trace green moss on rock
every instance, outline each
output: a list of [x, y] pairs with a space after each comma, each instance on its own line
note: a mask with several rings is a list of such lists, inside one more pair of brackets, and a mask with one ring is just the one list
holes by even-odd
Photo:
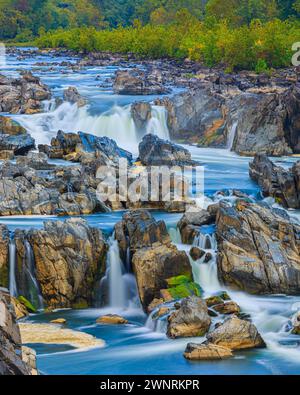
[[28, 311], [28, 312], [32, 313], [36, 313], [37, 311], [37, 309], [33, 306], [31, 302], [27, 300], [24, 296], [20, 296], [17, 298], [19, 302], [25, 306]]
[[195, 295], [200, 297], [202, 295], [202, 291], [200, 286], [194, 282], [192, 281], [190, 276], [183, 275], [179, 275], [181, 276], [174, 277], [167, 280], [168, 287], [167, 292], [171, 295], [173, 299], [180, 299]]

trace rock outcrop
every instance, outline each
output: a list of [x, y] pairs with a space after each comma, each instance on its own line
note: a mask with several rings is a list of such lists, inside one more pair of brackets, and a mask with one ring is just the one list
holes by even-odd
[[147, 73], [141, 70], [137, 69], [133, 69], [131, 70], [121, 70], [117, 71], [113, 87], [115, 93], [123, 95], [150, 95], [163, 94], [168, 93], [168, 89], [163, 86], [154, 76]]
[[198, 164], [191, 159], [191, 153], [186, 149], [169, 141], [164, 140], [155, 135], [151, 134], [148, 134], [144, 136], [142, 141], [139, 145], [139, 158], [143, 165], [148, 166], [190, 166]]
[[254, 324], [251, 323], [233, 316], [224, 321], [224, 323], [218, 326], [214, 331], [210, 332], [207, 336], [208, 344], [212, 343], [218, 346], [225, 347], [231, 350], [240, 350], [258, 348], [262, 348], [266, 347], [265, 343]]
[[168, 325], [167, 334], [170, 338], [189, 337], [204, 336], [208, 331], [211, 323], [211, 319], [208, 314], [207, 304], [200, 298], [193, 296], [182, 300], [181, 304], [179, 309], [172, 313], [168, 319]]
[[[216, 215], [215, 211], [211, 211], [210, 209], [206, 210], [202, 210], [196, 211], [186, 212], [178, 223], [178, 227], [180, 231], [183, 244], [193, 244], [195, 239], [201, 232], [201, 226], [205, 225], [209, 225], [215, 223]], [[211, 246], [207, 246], [207, 248], [211, 248]]]
[[31, 150], [35, 148], [35, 141], [29, 134], [11, 135], [1, 135], [0, 133], [0, 153], [1, 155], [1, 151], [9, 151], [14, 155], [25, 155]]
[[218, 270], [220, 278], [228, 285], [237, 289], [241, 289], [254, 294], [299, 294], [300, 288], [300, 250], [299, 237], [300, 227], [292, 223], [283, 210], [272, 210], [262, 204], [257, 204], [240, 201], [233, 207], [221, 206], [217, 216], [218, 260]]
[[[38, 373], [32, 369], [35, 361], [33, 361], [31, 357], [31, 363], [29, 364], [28, 356], [29, 352], [24, 349], [22, 353], [21, 342], [21, 338], [19, 328], [15, 320], [15, 314], [11, 302], [11, 298], [7, 290], [1, 287], [0, 292], [0, 345], [1, 343], [0, 352], [0, 375], [30, 375]], [[30, 353], [34, 355], [33, 352]]]
[[115, 236], [118, 241], [120, 250], [120, 254], [124, 261], [128, 250], [130, 254], [130, 261], [136, 277], [139, 294], [144, 309], [147, 310], [148, 305], [156, 298], [161, 298], [161, 290], [169, 288], [167, 280], [175, 276], [185, 275], [192, 279], [192, 273], [188, 257], [185, 252], [180, 251], [172, 244], [165, 225], [164, 221], [156, 221], [149, 212], [141, 210], [136, 210], [124, 214], [122, 221], [115, 226]]
[[35, 261], [37, 279], [40, 285], [44, 301], [47, 306], [55, 308], [62, 308], [71, 307], [78, 308], [90, 306], [95, 302], [95, 288], [105, 271], [105, 259], [107, 247], [100, 230], [96, 228], [90, 228], [85, 220], [73, 218], [69, 219], [64, 222], [59, 221], [55, 222], [48, 221], [44, 223], [44, 229], [30, 231], [28, 237], [33, 250]]
[[9, 117], [4, 116], [0, 116], [0, 134], [11, 135], [16, 135], [25, 134], [27, 133], [25, 128], [22, 127], [18, 122], [14, 120]]
[[250, 164], [250, 177], [260, 185], [264, 196], [273, 196], [277, 202], [288, 208], [300, 208], [300, 162], [295, 163], [293, 167], [289, 169], [286, 169], [280, 166], [276, 166], [266, 155], [261, 155], [257, 154], [254, 159]]
[[18, 113], [33, 114], [42, 110], [42, 101], [51, 99], [51, 94], [47, 86], [42, 83], [39, 78], [32, 75], [31, 72], [24, 72], [19, 79], [11, 79], [0, 74], [0, 112]]
[[86, 105], [87, 103], [86, 99], [83, 98], [79, 93], [76, 87], [68, 87], [68, 88], [64, 90], [63, 95], [64, 101], [66, 101], [72, 104], [77, 104], [78, 107], [82, 107]]
[[137, 129], [141, 135], [145, 135], [146, 129], [148, 122], [151, 118], [151, 107], [150, 103], [146, 102], [136, 102], [131, 105], [131, 114]]
[[9, 284], [9, 240], [10, 240], [8, 228], [4, 225], [0, 223], [0, 287], [8, 288]]

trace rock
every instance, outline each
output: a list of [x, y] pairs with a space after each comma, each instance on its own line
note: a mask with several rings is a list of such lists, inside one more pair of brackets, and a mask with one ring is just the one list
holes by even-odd
[[202, 145], [206, 145], [218, 147], [225, 146], [225, 136], [224, 132], [225, 122], [224, 112], [222, 108], [224, 102], [223, 98], [216, 94], [206, 87], [201, 87], [197, 89], [190, 89], [189, 91], [175, 95], [171, 97], [156, 100], [155, 105], [162, 105], [167, 109], [168, 117], [168, 125], [171, 138], [181, 142], [187, 142]]
[[17, 298], [12, 297], [11, 300], [11, 302], [13, 306], [15, 313], [16, 319], [18, 320], [24, 318], [29, 315], [29, 314], [28, 310], [27, 310], [25, 305], [20, 302]]
[[293, 316], [292, 321], [292, 334], [299, 335], [300, 335], [300, 313], [298, 312]]
[[142, 71], [137, 69], [130, 70], [119, 70], [117, 71], [113, 87], [115, 93], [122, 95], [149, 95], [164, 94], [169, 92], [163, 85], [158, 82], [151, 79], [149, 75]]
[[140, 133], [142, 135], [144, 135], [146, 130], [148, 121], [151, 119], [151, 107], [150, 103], [146, 102], [136, 102], [131, 105], [131, 114], [137, 129]]
[[219, 296], [212, 296], [206, 299], [205, 300], [206, 303], [208, 307], [212, 307], [219, 304], [223, 304], [223, 299]]
[[0, 75], [1, 82], [0, 87], [0, 112], [33, 114], [42, 110], [42, 101], [51, 99], [51, 94], [47, 86], [41, 83], [40, 79], [38, 77], [34, 77], [30, 72], [22, 73], [21, 79], [11, 79]]
[[102, 232], [96, 228], [89, 227], [85, 220], [77, 218], [54, 222], [49, 221], [44, 223], [44, 229], [30, 231], [28, 238], [33, 249], [36, 267], [36, 276], [41, 288], [43, 298], [47, 306], [54, 308], [81, 308], [91, 306], [95, 300], [96, 287], [105, 272], [105, 259], [107, 246], [103, 238]]
[[37, 369], [36, 356], [36, 352], [32, 349], [28, 347], [24, 346], [23, 345], [21, 351], [22, 355], [22, 359], [25, 364], [31, 368], [31, 375], [37, 375], [39, 374]]
[[13, 159], [14, 158], [14, 154], [13, 150], [1, 150], [0, 153], [0, 160], [9, 161]]
[[104, 347], [105, 344], [103, 340], [95, 338], [95, 337], [89, 334], [82, 332], [64, 328], [58, 325], [46, 324], [21, 323], [20, 326], [21, 335], [22, 339], [22, 343], [27, 344], [66, 344], [71, 346], [75, 348], [82, 349], [92, 347]]
[[31, 366], [22, 360], [21, 355], [21, 340], [19, 327], [16, 323], [14, 310], [11, 302], [11, 298], [7, 290], [1, 287], [0, 292], [0, 345], [1, 343], [0, 352], [0, 375], [31, 375], [32, 371]]
[[201, 233], [201, 226], [210, 224], [214, 223], [216, 218], [215, 214], [211, 214], [206, 210], [200, 210], [198, 211], [186, 212], [179, 222], [178, 227], [180, 231], [183, 244], [193, 244], [195, 237]]
[[262, 205], [246, 202], [235, 207], [221, 207], [217, 217], [218, 259], [218, 268], [219, 276], [224, 283], [236, 289], [241, 289], [253, 294], [299, 294], [300, 284], [299, 226], [290, 222], [290, 219], [277, 210], [272, 210]]
[[142, 141], [139, 145], [139, 158], [143, 165], [148, 166], [187, 166], [196, 165], [196, 162], [191, 159], [191, 153], [186, 149], [169, 141], [163, 140], [157, 136], [152, 134], [148, 134], [144, 136]]
[[8, 228], [4, 225], [0, 223], [0, 287], [8, 288], [9, 284], [9, 241], [10, 241]]
[[63, 95], [64, 101], [71, 102], [69, 103], [74, 104], [76, 103], [78, 107], [82, 107], [86, 105], [87, 103], [86, 99], [83, 98], [79, 93], [76, 87], [68, 87], [68, 88], [64, 90]]
[[250, 168], [249, 172], [252, 179], [257, 182], [262, 189], [264, 196], [272, 196], [280, 203], [289, 208], [300, 208], [300, 203], [299, 197], [300, 189], [299, 177], [300, 173], [300, 162], [297, 162], [292, 168], [287, 170], [279, 166], [274, 165], [270, 159], [265, 155], [256, 155], [252, 163], [250, 163]]
[[96, 322], [102, 324], [117, 325], [124, 324], [128, 324], [128, 320], [120, 316], [116, 315], [107, 315], [99, 317]]
[[182, 300], [180, 309], [171, 314], [168, 320], [168, 327], [167, 334], [170, 338], [202, 336], [208, 331], [211, 323], [211, 319], [208, 314], [208, 310], [205, 302], [201, 299], [195, 296], [193, 296]]
[[206, 253], [205, 251], [197, 247], [192, 247], [190, 251], [190, 255], [194, 261], [196, 261], [203, 257]]
[[251, 322], [245, 321], [233, 316], [224, 321], [225, 322], [212, 332], [207, 335], [208, 343], [209, 345], [211, 343], [219, 346], [228, 348], [232, 350], [240, 350], [258, 348], [265, 348], [266, 346], [264, 341], [258, 332], [256, 327]]
[[43, 153], [30, 152], [25, 156], [21, 156], [17, 158], [16, 163], [17, 167], [30, 167], [31, 169], [40, 170], [48, 170], [55, 169], [56, 166], [48, 163], [48, 159], [47, 155]]
[[16, 135], [1, 135], [0, 133], [0, 151], [4, 150], [5, 151], [11, 151], [16, 155], [25, 155], [31, 150], [35, 148], [35, 140], [28, 134], [23, 134], [15, 136]]
[[159, 306], [165, 302], [163, 298], [154, 298], [152, 302], [148, 305], [147, 312], [150, 314], [152, 312]]
[[157, 313], [157, 317], [161, 317], [166, 315], [169, 314], [170, 310], [168, 307], [163, 307], [159, 308], [159, 309]]
[[223, 303], [221, 303], [213, 306], [213, 309], [219, 313], [222, 314], [239, 314], [240, 312], [240, 308], [235, 302], [231, 301]]
[[51, 319], [50, 323], [55, 324], [63, 325], [67, 323], [67, 320], [63, 318], [60, 318], [52, 320]]
[[184, 357], [189, 360], [194, 360], [198, 361], [203, 360], [221, 360], [233, 357], [231, 350], [225, 347], [218, 346], [211, 344], [202, 344], [188, 343], [188, 344], [184, 353]]
[[26, 129], [21, 126], [18, 122], [8, 117], [4, 116], [0, 116], [0, 134], [11, 135], [18, 135], [27, 134], [27, 133]]

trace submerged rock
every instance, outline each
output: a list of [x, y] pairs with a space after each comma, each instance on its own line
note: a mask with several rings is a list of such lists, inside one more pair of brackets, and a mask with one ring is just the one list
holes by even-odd
[[142, 141], [139, 145], [139, 158], [143, 165], [148, 166], [190, 166], [198, 164], [191, 159], [191, 153], [186, 149], [169, 141], [164, 140], [155, 135], [151, 134], [148, 134], [144, 136]]
[[47, 306], [54, 308], [65, 308], [69, 307], [80, 308], [91, 306], [95, 300], [95, 288], [105, 271], [105, 259], [107, 246], [103, 238], [102, 232], [96, 228], [89, 227], [85, 220], [77, 218], [69, 219], [64, 222], [59, 221], [53, 222], [49, 221], [44, 223], [44, 229], [40, 230], [32, 230], [28, 236], [33, 249], [36, 268], [36, 276], [41, 288], [43, 298]]
[[232, 351], [230, 349], [212, 344], [202, 344], [188, 343], [188, 344], [184, 353], [184, 357], [189, 360], [194, 360], [198, 361], [203, 360], [221, 360], [233, 357]]
[[262, 205], [244, 202], [240, 201], [236, 207], [221, 207], [217, 217], [218, 259], [218, 269], [220, 278], [227, 284], [237, 289], [241, 289], [253, 294], [275, 294], [279, 293], [290, 294], [299, 294], [300, 284], [299, 226], [290, 222], [290, 219], [277, 210], [272, 210]]
[[212, 343], [218, 346], [225, 347], [231, 350], [239, 350], [257, 348], [264, 348], [266, 347], [265, 343], [254, 324], [247, 321], [242, 320], [234, 316], [224, 321], [224, 323], [220, 325], [212, 332], [207, 335], [208, 344]]
[[194, 296], [182, 300], [180, 308], [170, 315], [168, 322], [168, 327], [167, 334], [170, 338], [203, 336], [209, 329], [211, 323], [211, 319], [208, 313], [208, 310], [205, 302], [198, 297]]

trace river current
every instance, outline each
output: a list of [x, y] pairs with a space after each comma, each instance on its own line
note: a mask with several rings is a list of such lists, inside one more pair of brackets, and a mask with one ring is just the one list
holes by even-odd
[[[109, 264], [110, 303], [106, 308], [98, 309], [56, 311], [52, 313], [32, 315], [29, 320], [35, 322], [48, 322], [53, 319], [63, 317], [67, 319], [68, 327], [86, 332], [106, 341], [106, 347], [78, 351], [69, 346], [55, 345], [30, 345], [38, 352], [38, 369], [44, 374], [238, 374], [300, 374], [300, 338], [291, 334], [288, 329], [289, 321], [300, 307], [300, 297], [277, 295], [266, 297], [254, 297], [241, 292], [227, 291], [230, 295], [252, 319], [267, 344], [267, 349], [235, 353], [234, 359], [215, 362], [188, 362], [182, 355], [187, 343], [193, 341], [200, 343], [202, 339], [191, 339], [169, 340], [165, 334], [166, 321], [154, 322], [143, 313], [136, 297], [135, 280], [120, 269], [116, 244], [110, 239]], [[10, 76], [17, 76], [20, 70], [29, 69], [50, 87], [56, 98], [61, 98], [64, 89], [73, 85], [89, 101], [88, 106], [79, 109], [75, 106], [65, 102], [55, 109], [54, 100], [46, 103], [44, 112], [36, 115], [18, 115], [12, 116], [21, 123], [35, 139], [37, 143], [49, 143], [59, 129], [68, 132], [83, 131], [100, 136], [105, 135], [114, 139], [122, 147], [136, 154], [140, 139], [130, 114], [130, 105], [135, 101], [152, 101], [154, 97], [117, 96], [113, 93], [111, 80], [118, 67], [86, 67], [78, 72], [56, 64], [65, 61], [75, 62], [75, 59], [43, 55], [19, 60], [13, 55], [8, 55], [5, 67], [1, 72]], [[206, 195], [212, 197], [217, 191], [238, 189], [257, 199], [261, 199], [259, 187], [249, 178], [248, 169], [250, 158], [240, 157], [226, 149], [214, 149], [186, 146], [191, 152], [193, 157], [205, 165], [204, 182]], [[194, 280], [200, 284], [206, 296], [226, 288], [218, 281], [216, 265], [216, 244], [211, 227], [203, 227], [203, 236], [211, 239], [210, 248], [213, 258], [208, 265], [199, 261], [192, 264]], [[0, 222], [6, 224], [11, 232], [17, 229], [42, 228], [44, 220], [62, 220], [55, 217], [16, 216], [0, 218]], [[122, 211], [84, 216], [90, 225], [101, 228], [109, 239], [115, 224], [122, 218]], [[169, 137], [165, 111], [162, 107], [152, 106], [152, 118], [147, 125], [147, 131], [165, 138]], [[181, 249], [189, 251], [190, 246], [182, 245], [176, 226], [182, 214], [171, 214], [154, 211], [154, 217], [165, 221], [174, 243]], [[95, 324], [96, 319], [104, 313], [117, 313], [130, 320], [128, 325], [115, 327]], [[275, 159], [282, 165], [287, 166], [293, 162], [294, 158]], [[37, 62], [53, 63], [53, 67], [36, 65]], [[297, 211], [291, 211], [294, 220], [300, 218]], [[55, 161], [60, 164], [71, 165], [63, 161]], [[180, 90], [175, 87], [172, 94]], [[201, 244], [201, 239], [194, 242]]]

